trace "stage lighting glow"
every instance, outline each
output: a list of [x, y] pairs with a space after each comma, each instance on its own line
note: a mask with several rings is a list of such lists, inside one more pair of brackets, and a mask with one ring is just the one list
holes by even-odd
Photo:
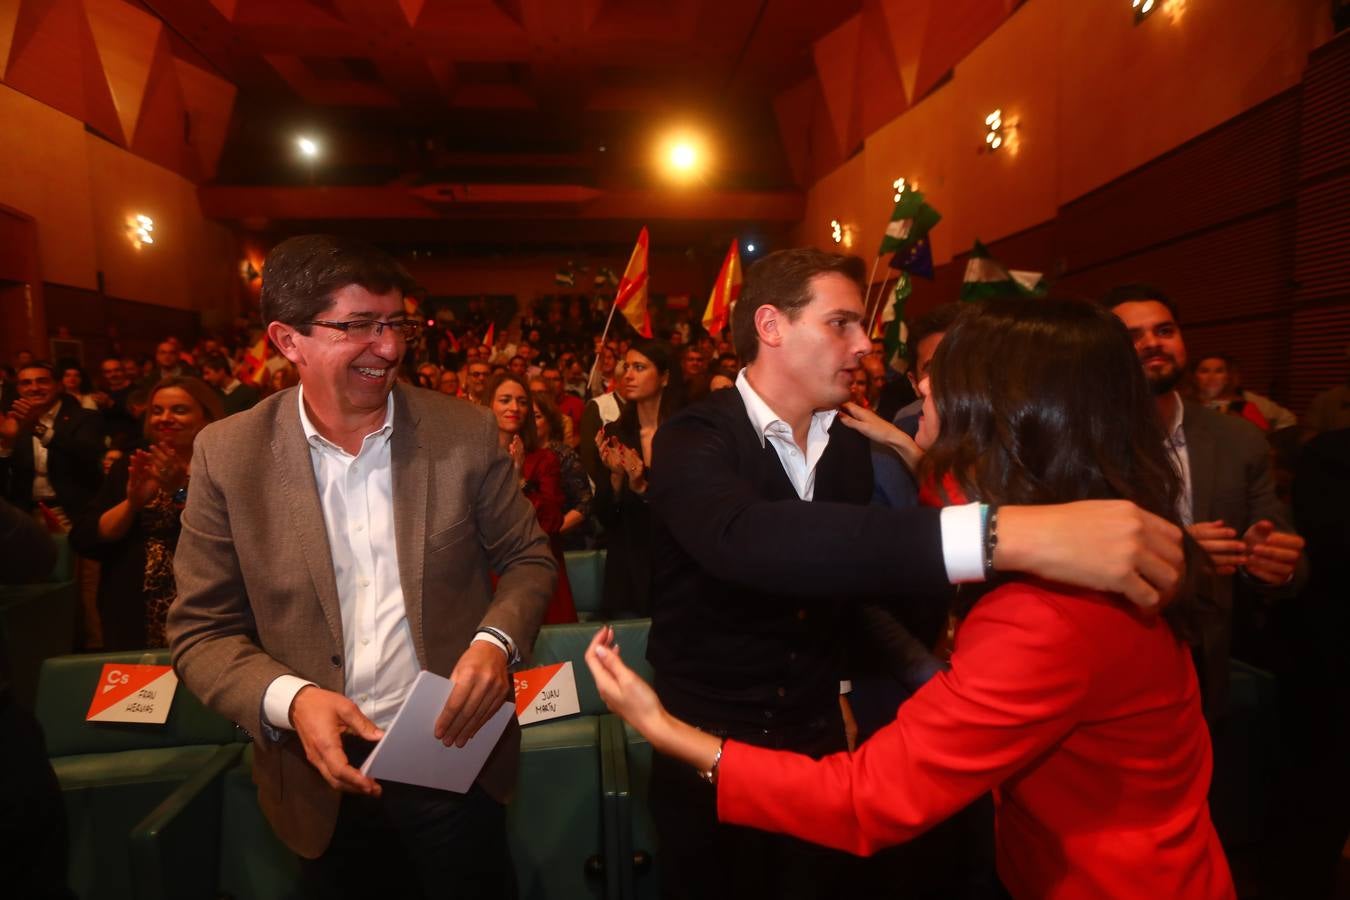
[[746, 247], [747, 253], [751, 253], [755, 252], [755, 244], [749, 243]]
[[692, 170], [698, 161], [698, 152], [691, 143], [680, 142], [671, 148], [669, 159], [671, 164], [676, 170], [685, 171]]
[[315, 159], [319, 155], [320, 149], [318, 143], [309, 137], [299, 136], [296, 141], [298, 149], [303, 156], [309, 159]]

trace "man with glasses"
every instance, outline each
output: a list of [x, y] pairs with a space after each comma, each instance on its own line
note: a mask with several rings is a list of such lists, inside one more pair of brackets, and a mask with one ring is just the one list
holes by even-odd
[[267, 258], [260, 302], [270, 341], [299, 371], [300, 386], [273, 394], [253, 409], [210, 425], [197, 438], [175, 567], [179, 596], [167, 619], [173, 664], [190, 690], [253, 736], [260, 804], [280, 839], [300, 856], [307, 897], [514, 896], [503, 803], [515, 777], [520, 735], [514, 720], [468, 794], [458, 794], [366, 778], [358, 767], [390, 724], [422, 668], [450, 678], [455, 686], [439, 716], [423, 725], [444, 743], [462, 745], [512, 696], [507, 667], [528, 656], [552, 592], [556, 565], [508, 456], [498, 445], [496, 421], [487, 409], [397, 383], [399, 363], [420, 329], [402, 307], [412, 279], [388, 254], [350, 238], [310, 235], [284, 241]]
[[467, 382], [464, 388], [464, 397], [474, 403], [479, 403], [482, 392], [491, 373], [491, 366], [485, 361], [480, 361], [471, 362], [467, 368]]

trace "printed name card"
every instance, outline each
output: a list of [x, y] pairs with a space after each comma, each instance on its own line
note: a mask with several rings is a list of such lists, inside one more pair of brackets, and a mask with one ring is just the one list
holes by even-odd
[[178, 679], [171, 666], [116, 663], [105, 664], [85, 721], [151, 724], [162, 724], [166, 721], [178, 683]]
[[523, 726], [578, 713], [580, 709], [575, 676], [571, 661], [513, 673], [515, 690], [517, 719]]

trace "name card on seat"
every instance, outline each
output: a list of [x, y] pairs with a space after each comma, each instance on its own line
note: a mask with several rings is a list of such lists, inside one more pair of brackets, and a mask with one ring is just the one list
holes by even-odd
[[86, 717], [86, 721], [152, 724], [165, 724], [178, 684], [178, 679], [171, 666], [118, 663], [105, 663]]
[[578, 713], [580, 709], [577, 687], [572, 661], [568, 661], [513, 673], [518, 721], [523, 726]]

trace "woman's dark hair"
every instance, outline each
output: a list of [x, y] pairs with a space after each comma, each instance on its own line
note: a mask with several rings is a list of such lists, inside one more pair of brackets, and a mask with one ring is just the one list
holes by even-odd
[[[667, 383], [661, 394], [658, 416], [658, 425], [664, 422], [684, 405], [683, 381], [675, 367], [676, 356], [673, 347], [666, 342], [654, 339], [638, 337], [631, 341], [628, 348], [628, 352], [637, 352], [649, 360], [655, 367], [660, 375], [667, 376]], [[637, 403], [627, 403], [620, 415], [621, 422], [626, 418], [637, 419]]]
[[[190, 395], [200, 408], [207, 423], [213, 422], [225, 417], [222, 399], [216, 391], [199, 378], [188, 376], [170, 376], [162, 379], [152, 387], [146, 397], [147, 407], [153, 404], [154, 396], [163, 389], [178, 388]], [[144, 432], [146, 437], [150, 438], [150, 417], [148, 408], [144, 418]]]
[[93, 392], [93, 386], [84, 368], [80, 365], [78, 361], [71, 359], [57, 361], [61, 371], [60, 376], [63, 381], [65, 372], [73, 370], [79, 374], [80, 381], [79, 386], [79, 393], [86, 394]]
[[525, 409], [519, 433], [527, 453], [534, 452], [539, 446], [539, 440], [533, 417], [533, 402], [531, 393], [524, 380], [507, 371], [501, 371], [491, 377], [487, 382], [479, 398], [480, 404], [491, 409], [494, 399], [503, 384], [514, 383], [520, 387], [525, 397]]
[[[994, 504], [1050, 504], [1092, 499], [1123, 499], [1177, 524], [1181, 482], [1168, 457], [1157, 408], [1124, 325], [1108, 309], [1086, 302], [1058, 299], [1002, 298], [968, 306], [945, 335], [934, 356], [930, 377], [941, 432], [924, 460], [934, 479], [952, 476], [968, 499]], [[1179, 634], [1189, 636], [1190, 603], [1183, 599], [1169, 607], [1167, 615]]]
[[[564, 428], [560, 411], [557, 406], [547, 394], [542, 392], [534, 392], [531, 398], [535, 408], [544, 418], [548, 422], [549, 441], [562, 443], [564, 436]], [[538, 440], [543, 440], [541, 435]]]

